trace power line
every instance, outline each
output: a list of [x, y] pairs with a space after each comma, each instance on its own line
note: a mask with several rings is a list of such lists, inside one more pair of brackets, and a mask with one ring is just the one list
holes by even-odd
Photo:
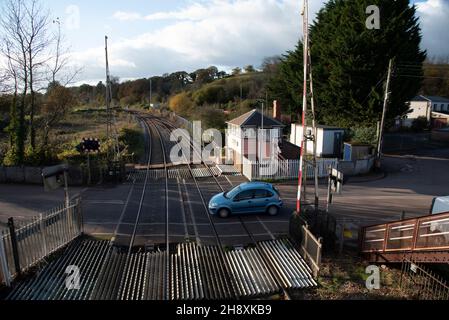
[[415, 75], [401, 74], [396, 74], [393, 76], [398, 77], [406, 77], [417, 78], [432, 79], [436, 79], [449, 80], [449, 77], [442, 77], [424, 76]]

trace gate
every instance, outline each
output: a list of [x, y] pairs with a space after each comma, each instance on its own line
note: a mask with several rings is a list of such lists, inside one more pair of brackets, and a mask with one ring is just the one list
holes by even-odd
[[12, 217], [8, 221], [8, 229], [0, 231], [0, 281], [9, 286], [13, 278], [25, 271], [40, 261], [45, 257], [59, 249], [83, 233], [82, 224], [81, 200], [79, 198], [70, 202], [68, 208], [64, 205], [56, 208], [46, 213], [40, 215], [26, 222], [15, 222]]

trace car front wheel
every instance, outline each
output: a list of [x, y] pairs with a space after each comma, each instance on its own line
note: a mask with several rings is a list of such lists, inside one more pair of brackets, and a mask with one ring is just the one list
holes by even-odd
[[275, 206], [271, 206], [267, 209], [267, 213], [271, 216], [276, 216], [279, 212], [279, 208]]
[[219, 217], [222, 218], [227, 218], [230, 214], [229, 210], [224, 208], [222, 210], [221, 208], [218, 212]]

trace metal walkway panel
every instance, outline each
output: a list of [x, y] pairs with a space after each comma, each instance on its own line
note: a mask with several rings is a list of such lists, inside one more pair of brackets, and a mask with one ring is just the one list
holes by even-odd
[[[54, 260], [43, 268], [39, 273], [19, 284], [6, 299], [10, 300], [85, 300], [89, 298], [100, 272], [104, 261], [108, 255], [110, 250], [109, 241], [80, 241], [76, 240], [68, 247], [65, 250], [59, 258]], [[67, 286], [67, 284], [74, 286], [77, 284], [76, 279], [77, 272], [73, 269], [66, 269], [70, 266], [77, 267], [80, 275], [79, 289], [74, 290]], [[68, 281], [70, 275], [73, 275], [73, 281]]]
[[259, 243], [262, 252], [265, 257], [272, 267], [273, 272], [275, 273], [278, 280], [284, 287], [294, 289], [299, 289], [317, 286], [316, 282], [313, 278], [312, 271], [298, 251], [288, 239], [283, 239], [281, 240], [276, 240], [263, 242]]

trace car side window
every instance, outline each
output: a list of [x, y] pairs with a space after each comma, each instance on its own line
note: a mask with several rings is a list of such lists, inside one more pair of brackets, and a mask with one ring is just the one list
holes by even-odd
[[238, 194], [234, 199], [234, 200], [239, 201], [244, 200], [248, 200], [253, 198], [253, 194], [254, 194], [253, 190], [247, 190]]
[[255, 198], [268, 198], [273, 196], [274, 195], [270, 192], [266, 190], [262, 189], [257, 189], [259, 190], [255, 190]]

